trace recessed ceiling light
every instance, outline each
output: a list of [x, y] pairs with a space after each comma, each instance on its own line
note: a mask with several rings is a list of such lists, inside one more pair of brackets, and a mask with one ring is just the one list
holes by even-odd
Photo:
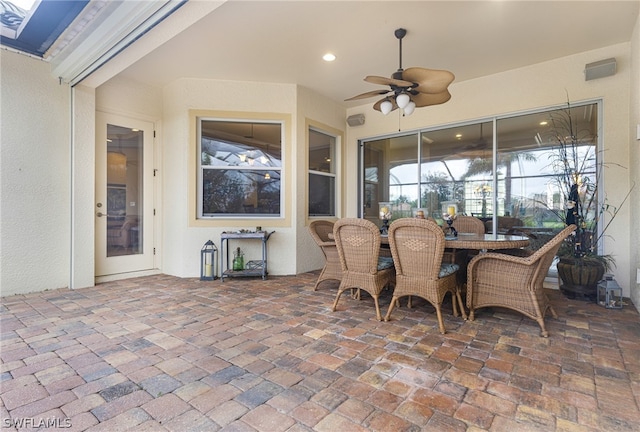
[[462, 136], [462, 134], [459, 133], [454, 136], [458, 139], [460, 139]]
[[322, 57], [324, 61], [331, 62], [335, 60], [336, 58], [337, 57], [333, 54], [331, 53], [327, 53]]
[[546, 121], [541, 121], [539, 124], [542, 126], [544, 126], [548, 124], [548, 122]]

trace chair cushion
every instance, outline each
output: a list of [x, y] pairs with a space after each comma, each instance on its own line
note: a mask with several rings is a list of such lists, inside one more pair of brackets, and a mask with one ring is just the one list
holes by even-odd
[[378, 271], [391, 268], [394, 266], [393, 259], [392, 257], [381, 256], [378, 258], [378, 262], [377, 269]]
[[439, 276], [437, 277], [441, 278], [445, 277], [454, 273], [459, 270], [459, 265], [457, 264], [448, 263], [446, 264], [442, 264], [440, 269]]

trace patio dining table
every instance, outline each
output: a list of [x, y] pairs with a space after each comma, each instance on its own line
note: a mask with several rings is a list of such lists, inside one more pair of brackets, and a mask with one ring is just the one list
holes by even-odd
[[[518, 235], [490, 234], [458, 233], [458, 237], [445, 236], [445, 248], [454, 249], [466, 249], [484, 251], [506, 249], [518, 249], [528, 246], [530, 241], [527, 237]], [[384, 244], [388, 243], [388, 237], [383, 235], [380, 242]]]
[[[507, 249], [518, 249], [529, 246], [530, 242], [528, 237], [516, 235], [498, 234], [485, 234], [463, 233], [458, 233], [457, 237], [445, 236], [445, 248], [450, 249], [466, 249], [483, 251]], [[385, 245], [389, 243], [388, 239], [388, 235], [381, 235], [381, 244]], [[333, 235], [329, 233], [328, 237], [333, 240]]]

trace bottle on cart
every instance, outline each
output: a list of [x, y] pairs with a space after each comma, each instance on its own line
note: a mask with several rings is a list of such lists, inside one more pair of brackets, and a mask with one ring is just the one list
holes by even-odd
[[241, 247], [237, 247], [236, 251], [234, 253], [233, 266], [233, 270], [236, 271], [240, 271], [244, 270], [244, 258], [243, 253], [240, 248]]

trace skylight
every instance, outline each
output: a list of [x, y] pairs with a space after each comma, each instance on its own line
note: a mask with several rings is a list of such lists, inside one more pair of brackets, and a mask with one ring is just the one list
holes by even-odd
[[37, 56], [42, 58], [46, 51], [89, 2], [89, 0], [68, 0], [64, 1], [50, 0], [0, 0], [0, 22], [2, 26], [0, 34], [0, 43], [11, 48]]
[[38, 0], [11, 0], [10, 2], [26, 11], [30, 11], [34, 4]]

